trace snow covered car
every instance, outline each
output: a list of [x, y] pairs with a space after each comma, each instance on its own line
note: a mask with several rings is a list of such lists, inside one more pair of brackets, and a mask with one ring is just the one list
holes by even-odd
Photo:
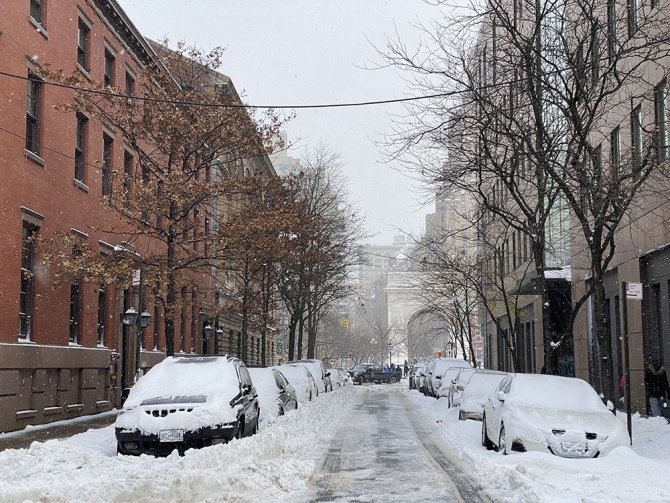
[[258, 429], [260, 411], [257, 394], [248, 371], [243, 362], [236, 358], [224, 356], [179, 356], [167, 358], [155, 366], [133, 386], [121, 412], [116, 419], [115, 426], [118, 453], [134, 455], [147, 454], [166, 456], [176, 449], [182, 455], [186, 449], [203, 447], [226, 442], [236, 437], [240, 438], [254, 434]]
[[277, 368], [249, 368], [248, 370], [258, 394], [261, 411], [260, 421], [261, 427], [264, 427], [275, 418], [297, 408], [298, 402], [296, 391], [283, 374]]
[[431, 361], [424, 370], [424, 373], [426, 377], [426, 394], [430, 396], [437, 397], [437, 392], [441, 384], [441, 380], [444, 373], [448, 368], [470, 368], [472, 367], [470, 363], [462, 359], [452, 358], [443, 358], [439, 357]]
[[408, 384], [410, 390], [415, 389], [419, 390], [419, 375], [421, 371], [422, 371], [426, 364], [424, 363], [420, 363], [413, 365], [408, 374]]
[[449, 407], [456, 407], [460, 406], [463, 391], [476, 371], [478, 369], [469, 368], [467, 369], [460, 369], [456, 376], [448, 386], [447, 395]]
[[466, 371], [470, 369], [454, 368], [449, 368], [443, 375], [440, 386], [437, 392], [437, 399], [446, 398], [450, 407], [451, 405], [449, 399], [451, 391], [451, 388], [454, 384], [457, 377], [461, 371]]
[[341, 387], [351, 383], [351, 379], [347, 371], [343, 369], [337, 368], [331, 368], [327, 370], [330, 374], [331, 382], [338, 387]]
[[509, 375], [509, 373], [487, 370], [478, 370], [473, 373], [463, 391], [460, 401], [459, 419], [462, 420], [470, 419], [481, 420], [484, 406], [490, 396], [498, 387], [503, 379]]
[[287, 363], [302, 365], [306, 367], [312, 374], [316, 382], [319, 393], [328, 392], [333, 390], [330, 374], [326, 369], [322, 361], [315, 359], [310, 359], [306, 360], [296, 360]]
[[593, 388], [582, 379], [536, 374], [511, 374], [504, 379], [486, 402], [482, 424], [482, 444], [489, 449], [495, 448], [506, 454], [510, 452], [541, 451], [568, 458], [593, 458], [607, 453], [620, 446], [629, 445], [629, 437], [623, 424], [604, 404]]
[[316, 382], [309, 370], [303, 365], [283, 364], [276, 367], [286, 378], [295, 389], [299, 404], [300, 403], [314, 400], [318, 395], [318, 390]]

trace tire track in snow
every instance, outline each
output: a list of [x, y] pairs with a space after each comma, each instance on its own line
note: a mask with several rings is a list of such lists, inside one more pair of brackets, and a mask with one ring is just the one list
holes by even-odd
[[421, 423], [420, 419], [398, 387], [381, 385], [359, 388], [359, 397], [344, 414], [339, 427], [331, 442], [319, 473], [312, 479], [317, 491], [317, 497], [312, 501], [349, 503], [362, 502], [450, 501], [457, 502], [484, 502], [477, 489], [472, 487], [463, 473], [435, 441], [436, 437]]

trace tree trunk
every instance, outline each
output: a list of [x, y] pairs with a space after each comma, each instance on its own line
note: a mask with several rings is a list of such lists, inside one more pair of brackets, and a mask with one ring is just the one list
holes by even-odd
[[288, 331], [288, 360], [292, 362], [295, 358], [296, 338], [296, 330], [298, 322], [298, 318], [295, 313], [291, 317], [289, 322]]
[[174, 356], [174, 310], [176, 298], [176, 286], [174, 269], [175, 255], [174, 235], [171, 228], [168, 230], [167, 245], [167, 271], [168, 273], [166, 298], [167, 300], [165, 312], [165, 348], [166, 356]]
[[[608, 329], [606, 299], [605, 290], [603, 282], [603, 274], [598, 260], [592, 264], [593, 298], [593, 327], [599, 347], [601, 358], [600, 366], [601, 364], [602, 387], [601, 391], [607, 401], [615, 402], [615, 393], [613, 372], [612, 345], [611, 335]], [[593, 254], [592, 257], [601, 257], [602, 253], [598, 254]]]
[[297, 358], [298, 360], [302, 359], [303, 349], [303, 344], [304, 322], [304, 318], [300, 317], [298, 321], [298, 329], [297, 352]]

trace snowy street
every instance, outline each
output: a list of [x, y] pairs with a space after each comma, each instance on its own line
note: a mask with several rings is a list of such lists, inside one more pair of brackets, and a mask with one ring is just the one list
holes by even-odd
[[454, 410], [446, 410], [446, 401], [428, 398], [407, 389], [405, 382], [395, 385], [369, 385], [339, 388], [278, 419], [254, 436], [219, 445], [164, 458], [117, 456], [113, 427], [91, 430], [67, 439], [33, 443], [30, 448], [0, 451], [0, 492], [3, 502], [144, 502], [157, 501], [194, 502], [323, 501], [346, 502], [443, 501], [560, 502], [670, 502], [670, 428], [664, 419], [634, 418], [634, 448], [623, 447], [599, 459], [569, 460], [538, 452], [506, 455], [485, 450], [480, 444], [481, 423], [474, 421], [457, 421]]

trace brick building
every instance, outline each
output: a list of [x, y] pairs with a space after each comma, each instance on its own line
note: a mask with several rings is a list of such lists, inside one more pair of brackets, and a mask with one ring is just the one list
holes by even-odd
[[[43, 263], [33, 237], [49, 239], [64, 232], [104, 254], [120, 253], [126, 248], [120, 235], [101, 232], [119, 223], [119, 215], [103, 208], [102, 198], [110, 192], [114, 170], [132, 170], [136, 163], [134, 155], [114, 129], [82, 113], [54, 109], [54, 105], [68, 103], [73, 91], [39, 79], [36, 71], [45, 65], [68, 73], [77, 72], [88, 80], [122, 88], [130, 96], [137, 92], [142, 65], [157, 62], [157, 55], [114, 0], [0, 1], [0, 103], [0, 233], [3, 237], [0, 250], [0, 431], [18, 430], [28, 424], [49, 422], [108, 410], [120, 404], [121, 390], [134, 383], [137, 340], [136, 328], [123, 325], [120, 317], [129, 307], [140, 308], [138, 288], [113, 288], [82, 281], [56, 281], [56, 271]], [[175, 316], [175, 351], [202, 353], [231, 351], [219, 328], [225, 325], [213, 316], [219, 296], [213, 275], [193, 278], [194, 287], [181, 291], [184, 302], [180, 313]], [[144, 307], [153, 317], [145, 330], [138, 361], [141, 368], [148, 369], [164, 357], [165, 344], [162, 309], [148, 301]], [[238, 329], [231, 320], [225, 322], [226, 338], [232, 338]]]

